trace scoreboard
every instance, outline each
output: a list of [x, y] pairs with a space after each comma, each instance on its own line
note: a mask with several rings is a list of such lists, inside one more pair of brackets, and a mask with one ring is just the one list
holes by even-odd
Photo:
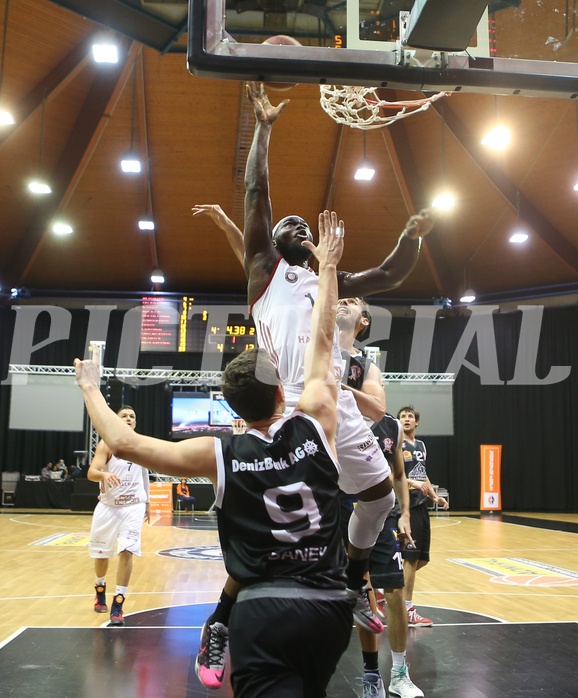
[[179, 299], [170, 299], [155, 297], [146, 297], [142, 300], [141, 331], [141, 351], [168, 352], [213, 352], [235, 354], [256, 347], [255, 327], [243, 305], [211, 305], [204, 303], [197, 303], [193, 296], [184, 296]]

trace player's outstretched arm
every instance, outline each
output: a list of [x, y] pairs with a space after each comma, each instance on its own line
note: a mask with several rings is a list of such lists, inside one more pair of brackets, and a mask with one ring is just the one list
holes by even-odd
[[394, 249], [379, 266], [357, 273], [339, 273], [339, 293], [340, 297], [366, 296], [395, 289], [407, 278], [416, 265], [419, 254], [421, 239], [432, 231], [434, 224], [433, 213], [428, 209], [423, 209], [418, 214], [411, 216], [402, 232]]
[[416, 546], [411, 536], [410, 515], [410, 502], [409, 489], [403, 461], [402, 446], [400, 442], [395, 450], [392, 461], [393, 486], [398, 504], [399, 504], [401, 513], [398, 522], [398, 534], [402, 545], [410, 544]]
[[251, 83], [247, 84], [247, 95], [253, 106], [256, 120], [254, 134], [246, 165], [245, 180], [245, 214], [244, 227], [245, 267], [248, 280], [248, 299], [251, 304], [261, 293], [268, 281], [271, 272], [279, 256], [273, 244], [271, 236], [272, 226], [272, 211], [269, 188], [268, 153], [272, 125], [277, 119], [288, 102], [286, 99], [276, 107], [272, 106], [262, 84]]
[[224, 231], [228, 242], [241, 265], [244, 266], [244, 258], [245, 254], [244, 245], [243, 234], [237, 226], [224, 212], [220, 205], [214, 204], [197, 204], [191, 209], [194, 216], [206, 214], [211, 218], [220, 229]]
[[298, 403], [297, 408], [315, 417], [322, 425], [331, 444], [334, 438], [336, 426], [336, 400], [337, 394], [336, 379], [333, 373], [333, 349], [337, 301], [337, 283], [336, 268], [343, 251], [343, 239], [345, 230], [343, 220], [338, 222], [335, 212], [324, 211], [319, 217], [319, 243], [317, 247], [307, 240], [301, 243], [310, 250], [319, 262], [319, 287], [312, 314], [311, 338], [305, 354], [305, 388]]
[[214, 450], [214, 439], [210, 437], [201, 437], [197, 439], [189, 439], [179, 442], [171, 442], [142, 435], [137, 433], [109, 408], [100, 390], [100, 371], [96, 363], [90, 360], [82, 361], [77, 358], [74, 362], [77, 384], [82, 391], [86, 407], [95, 428], [111, 453], [136, 463], [146, 468], [162, 473], [179, 477], [204, 476], [216, 483], [216, 460]]

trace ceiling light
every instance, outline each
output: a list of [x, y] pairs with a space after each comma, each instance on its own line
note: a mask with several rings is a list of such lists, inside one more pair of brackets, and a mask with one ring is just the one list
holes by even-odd
[[163, 272], [159, 269], [155, 269], [151, 274], [151, 275], [150, 279], [152, 283], [158, 284], [162, 284], [165, 282], [165, 278]]
[[515, 231], [511, 235], [509, 239], [510, 243], [520, 244], [526, 242], [528, 235], [524, 229], [520, 225], [521, 216], [520, 213], [521, 209], [520, 202], [520, 193], [518, 190], [516, 193], [516, 220]]
[[0, 109], [0, 126], [4, 126], [11, 125], [15, 124], [15, 120], [11, 113], [5, 109]]
[[431, 206], [439, 211], [450, 211], [456, 206], [456, 198], [452, 192], [447, 187], [446, 165], [445, 148], [445, 127], [444, 106], [443, 103], [440, 109], [441, 137], [441, 189], [432, 201]]
[[443, 192], [434, 198], [431, 204], [433, 208], [440, 210], [451, 210], [455, 207], [456, 203], [456, 199], [454, 195], [450, 192]]
[[118, 55], [118, 49], [116, 45], [112, 43], [99, 42], [101, 43], [94, 43], [92, 46], [93, 60], [97, 63], [103, 63], [114, 64], [118, 63], [119, 58]]
[[360, 181], [371, 181], [375, 173], [375, 169], [373, 168], [372, 163], [367, 160], [364, 160], [355, 172], [354, 179]]
[[372, 180], [375, 173], [375, 170], [372, 163], [367, 159], [366, 154], [366, 134], [364, 131], [363, 136], [363, 159], [359, 166], [354, 175], [354, 179], [358, 181], [368, 181]]
[[28, 188], [30, 192], [36, 195], [47, 195], [52, 193], [52, 190], [49, 184], [43, 176], [44, 146], [45, 118], [46, 103], [45, 96], [42, 101], [40, 129], [39, 146], [39, 164], [36, 178], [30, 180], [28, 184]]
[[578, 180], [573, 186], [574, 191], [578, 191]]
[[128, 173], [140, 173], [142, 168], [141, 162], [138, 156], [134, 151], [130, 150], [131, 151], [127, 151], [121, 160], [121, 168], [123, 172]]
[[28, 188], [30, 192], [34, 194], [41, 195], [51, 194], [52, 190], [50, 186], [46, 183], [40, 180], [33, 180], [28, 183]]
[[137, 76], [136, 63], [133, 67], [133, 86], [132, 103], [131, 126], [130, 149], [124, 155], [121, 161], [121, 168], [124, 173], [140, 173], [142, 169], [141, 159], [134, 149], [134, 136], [136, 113], [136, 92], [137, 88], [136, 81]]
[[143, 216], [138, 222], [138, 226], [140, 230], [145, 231], [153, 231], [155, 228], [155, 224], [153, 219], [149, 216]]
[[73, 228], [69, 224], [62, 222], [57, 222], [53, 224], [52, 229], [55, 234], [65, 236], [63, 235], [68, 235], [73, 232]]
[[481, 141], [482, 145], [496, 151], [504, 150], [510, 143], [511, 139], [511, 134], [509, 129], [502, 125], [497, 125], [485, 134]]
[[509, 241], [510, 243], [514, 243], [519, 244], [526, 242], [528, 238], [528, 234], [522, 231], [517, 231], [510, 236]]
[[470, 303], [476, 300], [476, 295], [472, 288], [468, 288], [460, 298], [460, 302], [466, 303]]

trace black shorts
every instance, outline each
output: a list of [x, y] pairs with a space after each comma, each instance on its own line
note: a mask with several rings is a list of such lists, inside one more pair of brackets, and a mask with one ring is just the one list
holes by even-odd
[[388, 517], [372, 551], [369, 558], [369, 570], [372, 587], [387, 590], [404, 588], [403, 560], [400, 543], [397, 538], [397, 517]]
[[417, 546], [412, 549], [404, 549], [402, 553], [403, 558], [412, 561], [430, 561], [431, 527], [429, 513], [426, 502], [415, 507], [410, 508], [410, 521], [412, 538]]
[[[382, 589], [395, 589], [404, 587], [403, 564], [400, 546], [397, 539], [397, 517], [388, 517], [371, 553], [369, 560], [369, 570], [372, 587]], [[339, 496], [341, 529], [345, 544], [348, 542], [348, 523], [353, 507], [354, 498], [344, 493], [340, 492]]]
[[311, 600], [298, 597], [299, 590], [294, 590], [295, 598], [279, 598], [267, 597], [237, 601], [232, 610], [229, 625], [229, 642], [231, 662], [231, 680], [235, 698], [324, 698], [326, 689], [339, 661], [349, 642], [353, 623], [351, 600]]

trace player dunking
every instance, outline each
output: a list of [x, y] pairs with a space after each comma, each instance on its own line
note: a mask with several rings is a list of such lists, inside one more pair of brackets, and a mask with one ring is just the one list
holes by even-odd
[[[278, 369], [285, 388], [288, 408], [295, 405], [303, 389], [304, 369], [304, 353], [310, 336], [311, 318], [311, 299], [316, 298], [318, 279], [308, 266], [310, 250], [302, 243], [313, 240], [308, 224], [300, 216], [287, 216], [273, 227], [268, 176], [268, 150], [271, 128], [287, 102], [275, 107], [271, 105], [262, 85], [250, 84], [247, 91], [256, 115], [256, 125], [246, 170], [244, 251], [229, 226], [224, 228], [237, 256], [243, 258], [248, 281], [248, 298], [255, 323], [259, 345], [267, 349]], [[356, 597], [355, 620], [372, 632], [382, 632], [383, 625], [370, 609], [364, 575], [370, 551], [394, 502], [389, 466], [373, 434], [364, 421], [350, 392], [341, 389], [338, 394], [338, 430], [336, 444], [342, 469], [340, 485], [343, 490], [358, 497], [358, 504], [350, 519], [349, 540], [348, 588]], [[394, 251], [377, 267], [354, 274], [338, 272], [339, 296], [357, 296], [390, 290], [398, 286], [412, 270], [418, 258], [420, 237], [430, 232], [434, 224], [427, 211], [409, 219]], [[207, 680], [216, 688], [222, 679], [222, 666], [215, 661], [206, 667]], [[334, 347], [334, 368], [336, 381], [342, 376], [342, 362], [336, 340]], [[208, 658], [213, 654], [203, 649], [212, 643], [209, 632], [204, 635], [201, 654]], [[230, 589], [219, 600], [231, 607]], [[223, 213], [198, 206], [194, 212]], [[213, 622], [223, 623], [213, 616], [207, 627], [209, 631]]]

